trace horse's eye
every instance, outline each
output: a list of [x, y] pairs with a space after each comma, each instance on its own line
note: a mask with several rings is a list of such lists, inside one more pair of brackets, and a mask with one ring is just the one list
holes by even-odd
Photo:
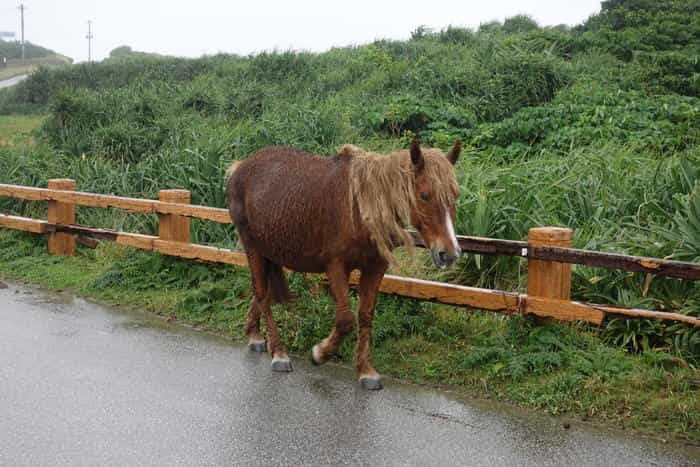
[[420, 196], [421, 200], [425, 202], [427, 202], [429, 199], [429, 195], [426, 193], [422, 193], [421, 191]]

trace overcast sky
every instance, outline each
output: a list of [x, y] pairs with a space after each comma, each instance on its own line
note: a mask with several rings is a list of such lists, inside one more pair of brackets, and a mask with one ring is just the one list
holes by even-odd
[[[187, 0], [26, 0], [25, 27], [26, 39], [81, 61], [87, 59], [87, 20], [93, 20], [93, 57], [98, 60], [108, 56], [110, 50], [121, 45], [129, 45], [136, 50], [191, 57], [220, 52], [247, 54], [264, 50], [287, 49], [321, 51], [336, 46], [367, 43], [379, 38], [406, 39], [417, 26], [424, 25], [438, 29], [451, 25], [475, 27], [484, 22], [503, 19], [520, 13], [529, 14], [542, 25], [577, 24], [599, 10], [600, 1], [596, 0], [455, 0], [401, 1], [355, 0], [340, 2], [329, 0], [290, 0], [286, 1], [254, 0], [241, 1]], [[19, 31], [19, 0], [0, 0], [0, 30]]]

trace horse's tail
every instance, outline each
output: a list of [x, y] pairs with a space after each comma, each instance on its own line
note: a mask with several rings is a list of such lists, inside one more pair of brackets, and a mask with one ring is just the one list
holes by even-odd
[[269, 293], [271, 293], [272, 301], [278, 303], [285, 303], [289, 301], [291, 297], [286, 276], [281, 266], [270, 261], [267, 261], [267, 276]]
[[243, 161], [235, 160], [237, 161], [233, 161], [226, 171], [225, 173], [224, 186], [228, 186], [229, 181], [232, 176], [241, 163]]

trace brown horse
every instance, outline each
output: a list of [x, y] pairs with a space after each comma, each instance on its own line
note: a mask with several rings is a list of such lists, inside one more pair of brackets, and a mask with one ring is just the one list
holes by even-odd
[[[282, 302], [290, 298], [283, 267], [302, 272], [326, 273], [336, 308], [335, 325], [330, 335], [312, 348], [312, 363], [322, 364], [337, 351], [343, 337], [352, 330], [354, 320], [349, 304], [349, 274], [356, 269], [361, 273], [359, 290], [358, 335], [355, 364], [360, 382], [366, 389], [382, 389], [380, 377], [371, 364], [370, 341], [376, 294], [387, 267], [395, 261], [391, 252], [396, 246], [413, 244], [404, 227], [414, 225], [430, 248], [435, 265], [441, 268], [451, 265], [460, 254], [453, 225], [458, 187], [453, 167], [461, 151], [459, 139], [446, 156], [438, 149], [421, 148], [416, 140], [409, 149], [386, 155], [370, 153], [346, 144], [335, 157], [322, 157], [287, 147], [270, 147], [259, 150], [244, 161], [234, 163], [227, 172], [227, 201], [231, 217], [246, 253], [252, 275], [254, 293], [245, 330], [252, 350], [264, 352], [266, 347], [272, 356], [272, 370], [291, 371], [292, 367], [281, 340], [271, 310], [271, 302]], [[267, 346], [259, 331], [261, 314], [266, 322]]]

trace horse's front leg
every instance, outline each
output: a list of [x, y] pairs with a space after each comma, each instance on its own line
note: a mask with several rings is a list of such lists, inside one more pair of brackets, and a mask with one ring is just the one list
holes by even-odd
[[375, 390], [382, 389], [381, 377], [374, 369], [371, 364], [371, 340], [372, 324], [377, 293], [382, 279], [387, 268], [387, 263], [378, 263], [366, 268], [361, 271], [360, 288], [360, 299], [358, 311], [358, 339], [355, 364], [360, 383], [364, 389]]
[[318, 365], [326, 362], [330, 357], [336, 353], [341, 343], [344, 336], [351, 332], [354, 319], [349, 304], [349, 287], [348, 283], [349, 275], [343, 262], [334, 262], [328, 266], [326, 273], [329, 280], [331, 292], [336, 306], [335, 324], [329, 336], [313, 347], [311, 359], [313, 364]]
[[267, 344], [260, 332], [260, 326], [261, 308], [256, 297], [251, 300], [245, 329], [245, 333], [249, 340], [249, 349], [252, 351], [261, 353], [266, 351]]

